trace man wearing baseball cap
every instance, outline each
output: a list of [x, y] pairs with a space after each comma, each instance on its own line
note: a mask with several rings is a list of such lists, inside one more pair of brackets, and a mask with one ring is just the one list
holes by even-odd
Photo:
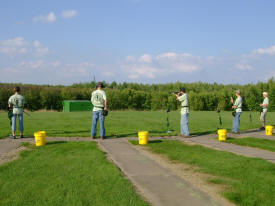
[[92, 92], [91, 101], [94, 107], [93, 106], [92, 123], [91, 134], [91, 138], [94, 139], [96, 135], [97, 125], [98, 119], [100, 123], [100, 135], [101, 139], [104, 139], [105, 137], [105, 128], [104, 124], [105, 118], [104, 113], [103, 115], [104, 110], [107, 111], [107, 99], [105, 91], [103, 91], [104, 86], [102, 82], [98, 82], [96, 87], [98, 89]]
[[269, 103], [268, 94], [267, 92], [263, 92], [263, 96], [264, 98], [263, 103], [258, 106], [260, 106], [262, 110], [260, 115], [260, 119], [262, 123], [262, 127], [260, 129], [264, 130], [265, 128], [266, 116], [268, 108]]

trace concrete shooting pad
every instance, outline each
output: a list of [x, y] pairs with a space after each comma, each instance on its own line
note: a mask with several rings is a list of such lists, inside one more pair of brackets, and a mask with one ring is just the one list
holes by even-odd
[[185, 206], [199, 206], [222, 205], [220, 204], [198, 188], [196, 188], [178, 176], [168, 169], [163, 167], [136, 149], [125, 139], [121, 139], [119, 140], [105, 140], [99, 142], [100, 146], [105, 150], [114, 162], [133, 183], [143, 195], [152, 205], [165, 206], [176, 206], [180, 205]]

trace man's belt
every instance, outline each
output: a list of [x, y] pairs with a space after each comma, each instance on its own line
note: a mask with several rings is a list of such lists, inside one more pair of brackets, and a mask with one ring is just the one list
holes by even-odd
[[15, 108], [23, 108], [21, 107], [12, 107]]
[[182, 108], [186, 107], [190, 107], [188, 106], [182, 106]]
[[93, 107], [104, 109], [104, 107], [96, 106]]

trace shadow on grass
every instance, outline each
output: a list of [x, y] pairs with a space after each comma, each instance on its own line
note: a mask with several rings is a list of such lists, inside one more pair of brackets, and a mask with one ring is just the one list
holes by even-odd
[[164, 141], [162, 140], [151, 140], [147, 143], [152, 144], [162, 143]]
[[[147, 144], [156, 144], [161, 143], [164, 141], [162, 140], [151, 140], [147, 142], [149, 143]], [[147, 145], [139, 145], [139, 141], [137, 140], [129, 140], [130, 143], [134, 145], [145, 146]]]
[[69, 143], [66, 141], [50, 141], [49, 143], [48, 141], [46, 145], [54, 145], [58, 144]]
[[[113, 134], [106, 136], [106, 138], [111, 139], [119, 138], [130, 137], [138, 137], [138, 131], [136, 132], [129, 133], [119, 134]], [[148, 131], [150, 136], [150, 134], [165, 134], [169, 135], [170, 134], [166, 132], [168, 131], [160, 131], [150, 130]], [[171, 130], [169, 131], [174, 132], [174, 130]], [[156, 135], [155, 135], [153, 136], [158, 136]]]
[[[192, 137], [194, 137], [204, 135], [214, 134], [217, 133], [217, 130], [211, 130], [213, 131], [209, 131], [195, 132], [191, 133]], [[196, 136], [193, 136], [194, 135]]]
[[90, 130], [86, 130], [72, 131], [58, 130], [53, 130], [49, 133], [52, 135], [68, 134], [73, 134], [86, 133], [90, 133]]
[[252, 130], [246, 131], [242, 131], [239, 133], [249, 133], [247, 134], [261, 131], [265, 131], [264, 130], [254, 129]]

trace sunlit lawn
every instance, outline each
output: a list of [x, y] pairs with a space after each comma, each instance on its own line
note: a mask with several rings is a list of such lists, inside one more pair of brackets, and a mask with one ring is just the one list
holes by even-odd
[[[151, 136], [156, 136], [175, 135], [179, 133], [179, 129], [180, 115], [179, 111], [174, 111], [169, 113], [170, 127], [173, 132], [168, 134], [166, 133], [167, 129], [166, 122], [167, 113], [164, 111], [110, 111], [106, 119], [106, 135], [109, 137], [137, 136], [137, 132], [140, 130], [148, 130]], [[59, 112], [31, 112], [31, 117], [24, 115], [25, 136], [29, 136], [32, 137], [35, 131], [44, 130], [47, 132], [47, 136], [81, 136], [86, 137], [90, 136], [91, 120], [91, 112], [73, 112], [69, 113]], [[191, 111], [190, 116], [190, 130], [192, 135], [193, 134], [214, 133], [220, 125], [219, 124], [217, 112], [205, 111]], [[243, 112], [241, 119], [241, 130], [260, 127], [259, 114], [258, 112], [252, 112], [252, 121], [250, 123], [249, 112]], [[6, 112], [0, 112], [0, 138], [7, 137], [10, 133], [10, 127]], [[232, 117], [231, 112], [221, 112], [223, 127], [231, 130], [232, 124]], [[268, 124], [275, 124], [275, 113], [269, 112], [267, 118]]]
[[148, 204], [136, 194], [131, 184], [121, 173], [118, 168], [108, 161], [107, 161], [103, 152], [99, 150], [94, 142], [52, 142], [40, 148], [31, 147], [31, 151], [25, 151], [21, 153], [21, 157], [17, 160], [0, 166], [0, 205], [13, 206], [64, 206], [79, 206], [83, 205], [106, 206], [122, 205], [127, 206], [131, 205], [144, 206]]

